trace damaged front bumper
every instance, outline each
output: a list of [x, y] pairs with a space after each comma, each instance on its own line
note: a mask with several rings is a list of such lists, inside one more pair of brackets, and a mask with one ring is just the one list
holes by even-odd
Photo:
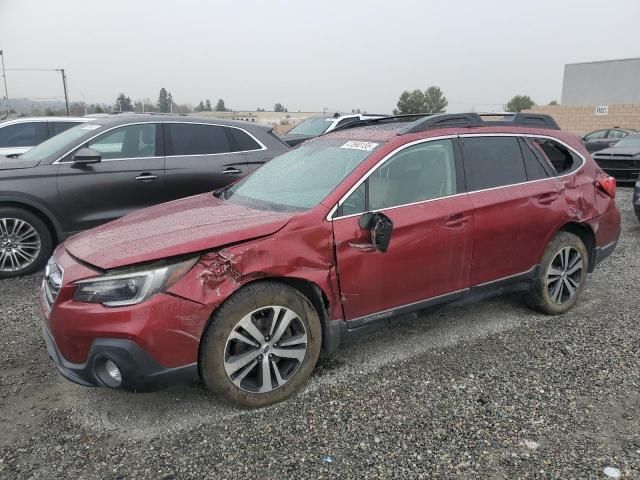
[[[54, 361], [59, 372], [67, 379], [75, 383], [85, 386], [98, 386], [131, 390], [153, 390], [164, 387], [170, 384], [194, 382], [198, 380], [197, 363], [176, 368], [167, 368], [160, 365], [148, 354], [132, 341], [124, 339], [98, 339], [94, 341], [88, 354], [86, 362], [79, 364], [69, 362], [63, 357], [47, 327], [43, 325], [42, 331], [48, 353]], [[107, 370], [107, 360], [118, 367], [120, 382], [116, 383]]]

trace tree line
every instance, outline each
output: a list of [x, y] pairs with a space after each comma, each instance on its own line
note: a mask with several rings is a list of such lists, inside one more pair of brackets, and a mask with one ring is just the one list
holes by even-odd
[[[398, 99], [397, 106], [393, 111], [393, 115], [410, 114], [417, 114], [421, 113], [430, 114], [445, 113], [449, 102], [439, 86], [430, 86], [424, 91], [417, 89], [410, 91], [404, 90]], [[519, 112], [523, 110], [531, 109], [536, 103], [527, 95], [514, 95], [504, 106], [504, 111], [509, 112]], [[557, 101], [553, 100], [548, 105], [558, 105]]]

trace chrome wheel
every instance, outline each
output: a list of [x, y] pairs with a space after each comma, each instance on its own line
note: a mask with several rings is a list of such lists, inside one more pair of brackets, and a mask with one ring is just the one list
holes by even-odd
[[253, 311], [240, 320], [233, 329], [227, 339], [224, 352], [224, 367], [228, 377], [238, 388], [251, 393], [266, 393], [283, 386], [291, 379], [303, 362], [307, 351], [307, 334], [304, 323], [294, 311], [282, 306], [268, 306]]
[[547, 286], [549, 297], [555, 304], [561, 305], [572, 299], [575, 295], [580, 285], [583, 269], [582, 257], [579, 251], [575, 247], [567, 246], [561, 249], [555, 256], [552, 261], [547, 272]]
[[37, 258], [41, 249], [41, 241], [40, 236], [34, 226], [23, 220], [15, 218], [0, 218], [0, 272], [14, 272], [22, 270], [30, 266]]

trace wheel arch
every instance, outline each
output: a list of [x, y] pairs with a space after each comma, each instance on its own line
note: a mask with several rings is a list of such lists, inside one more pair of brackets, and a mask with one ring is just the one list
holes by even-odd
[[28, 199], [16, 197], [12, 197], [0, 196], [0, 207], [10, 207], [23, 209], [39, 217], [49, 229], [51, 233], [54, 246], [58, 244], [64, 238], [64, 234], [60, 224], [52, 213], [47, 209], [38, 203]]
[[[329, 324], [329, 313], [330, 302], [328, 297], [322, 288], [314, 282], [300, 277], [268, 276], [253, 279], [244, 283], [233, 291], [225, 300], [215, 307], [211, 314], [202, 331], [204, 332], [212, 321], [216, 311], [226, 302], [247, 286], [265, 282], [280, 283], [288, 286], [296, 290], [311, 302], [319, 317], [322, 331], [322, 343], [321, 348], [328, 353], [333, 353], [337, 347], [331, 340]], [[199, 351], [203, 343], [200, 342]], [[200, 350], [197, 357], [200, 358]]]
[[571, 233], [579, 237], [586, 247], [588, 254], [588, 270], [590, 273], [594, 270], [596, 262], [596, 241], [595, 234], [590, 226], [587, 224], [576, 222], [569, 222], [561, 227], [556, 234], [560, 232], [566, 232]]

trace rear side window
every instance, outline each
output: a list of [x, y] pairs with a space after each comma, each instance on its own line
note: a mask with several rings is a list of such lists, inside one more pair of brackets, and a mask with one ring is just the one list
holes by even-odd
[[540, 155], [536, 155], [529, 144], [524, 139], [520, 139], [520, 144], [524, 160], [527, 177], [529, 181], [548, 178], [551, 170], [547, 171], [544, 166], [546, 160]]
[[581, 164], [581, 158], [576, 154], [568, 149], [560, 143], [550, 139], [536, 138], [533, 142], [534, 147], [540, 150], [552, 166], [555, 173], [559, 175], [569, 173], [578, 168]]
[[31, 147], [37, 145], [47, 139], [48, 135], [46, 122], [26, 122], [22, 123], [13, 124], [0, 128], [0, 147]]
[[235, 128], [229, 128], [228, 131], [231, 135], [235, 142], [235, 148], [232, 150], [245, 151], [258, 150], [262, 148], [253, 138], [241, 129]]
[[617, 130], [613, 129], [615, 130], [610, 130], [608, 135], [607, 138], [612, 138], [617, 139], [625, 137], [627, 134], [627, 132], [621, 130]]
[[183, 155], [200, 155], [228, 153], [232, 150], [230, 140], [230, 135], [227, 134], [225, 127], [211, 125], [191, 124], [187, 123], [179, 124], [171, 124], [169, 123], [165, 125], [165, 131], [168, 137], [167, 148], [166, 155], [182, 156]]
[[70, 128], [75, 126], [79, 124], [81, 122], [50, 122], [50, 126], [52, 127], [52, 136], [58, 135], [58, 134], [63, 132]]
[[469, 190], [479, 190], [521, 183], [527, 180], [522, 154], [516, 137], [465, 137], [462, 142], [464, 162], [468, 183]]

